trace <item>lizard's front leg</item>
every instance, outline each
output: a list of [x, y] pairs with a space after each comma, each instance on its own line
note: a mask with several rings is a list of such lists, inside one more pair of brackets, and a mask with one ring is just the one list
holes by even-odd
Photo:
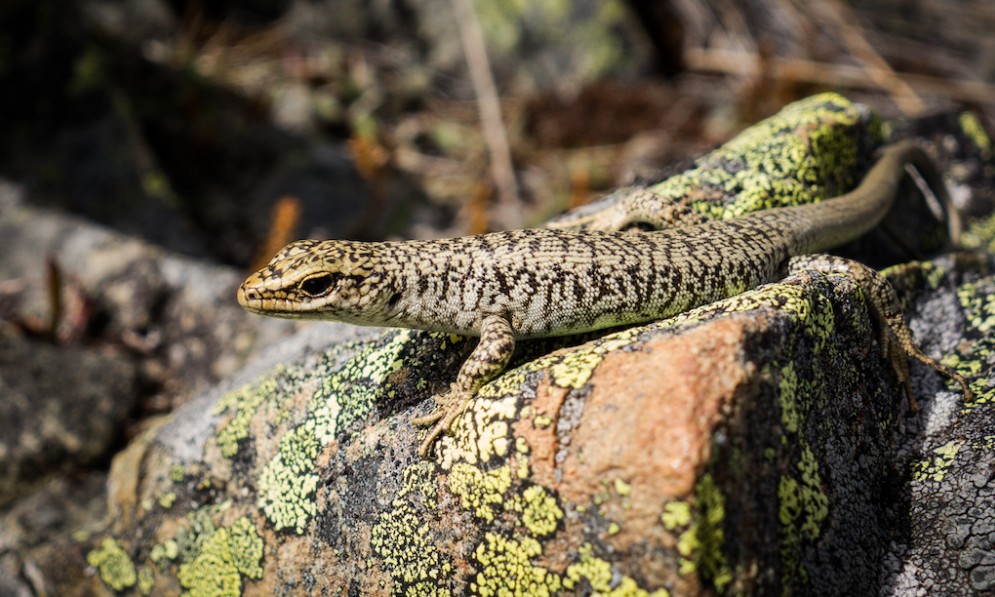
[[510, 359], [515, 345], [511, 324], [507, 318], [497, 315], [487, 315], [481, 323], [479, 342], [461, 367], [456, 380], [451, 386], [448, 392], [436, 396], [435, 400], [438, 406], [433, 412], [425, 416], [412, 418], [411, 423], [415, 425], [427, 425], [435, 423], [419, 447], [419, 455], [425, 457], [436, 439], [443, 433], [447, 431], [458, 416], [463, 413], [470, 400], [480, 388], [503, 371]]

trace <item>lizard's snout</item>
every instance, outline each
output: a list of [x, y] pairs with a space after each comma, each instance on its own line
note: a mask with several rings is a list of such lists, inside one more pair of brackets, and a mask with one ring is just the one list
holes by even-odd
[[246, 287], [245, 283], [242, 283], [238, 289], [236, 294], [239, 305], [247, 309], [250, 305], [249, 291]]
[[257, 288], [255, 288], [254, 280], [257, 276], [253, 275], [246, 279], [239, 287], [236, 294], [237, 300], [240, 306], [249, 310], [255, 310], [259, 308], [259, 304], [262, 299], [262, 295]]

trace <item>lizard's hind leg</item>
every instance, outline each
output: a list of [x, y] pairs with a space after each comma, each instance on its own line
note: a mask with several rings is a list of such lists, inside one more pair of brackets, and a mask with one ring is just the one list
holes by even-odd
[[879, 327], [879, 339], [884, 357], [889, 360], [904, 389], [910, 408], [914, 412], [918, 410], [911, 382], [908, 358], [914, 358], [941, 374], [954, 380], [962, 387], [965, 401], [970, 401], [973, 395], [968, 382], [962, 375], [921, 351], [916, 344], [903, 315], [900, 303], [893, 287], [879, 272], [859, 262], [836, 256], [818, 254], [795, 257], [790, 260], [788, 266], [789, 273], [808, 271], [845, 274], [854, 279], [866, 293], [871, 310]]

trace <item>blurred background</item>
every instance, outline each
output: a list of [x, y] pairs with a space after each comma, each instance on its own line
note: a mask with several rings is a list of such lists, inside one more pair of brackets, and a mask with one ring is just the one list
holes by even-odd
[[622, 184], [665, 175], [788, 102], [819, 91], [835, 90], [895, 117], [955, 106], [974, 108], [990, 130], [995, 106], [995, 5], [988, 0], [874, 0], [852, 5], [842, 0], [660, 0], [543, 0], [496, 2], [481, 0], [4, 0], [0, 13], [0, 176], [26, 190], [27, 202], [71, 212], [173, 251], [248, 270], [297, 237], [364, 239], [434, 237], [532, 225]]

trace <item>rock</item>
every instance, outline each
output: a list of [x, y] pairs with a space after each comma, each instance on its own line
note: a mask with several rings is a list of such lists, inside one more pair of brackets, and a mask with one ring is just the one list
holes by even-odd
[[0, 506], [7, 504], [35, 481], [47, 475], [67, 472], [82, 465], [91, 464], [116, 442], [121, 440], [124, 423], [137, 403], [136, 364], [124, 355], [103, 354], [78, 348], [58, 348], [21, 337], [0, 327], [0, 422]]
[[0, 278], [21, 289], [7, 299], [10, 319], [24, 321], [48, 319], [51, 301], [48, 292], [46, 261], [54, 261], [66, 282], [70, 281], [89, 305], [82, 326], [105, 343], [138, 356], [142, 384], [154, 387], [161, 409], [187, 400], [191, 392], [208, 386], [234, 373], [259, 346], [271, 344], [297, 327], [292, 322], [262, 319], [247, 315], [233, 300], [235, 290], [243, 277], [239, 271], [165, 253], [155, 246], [72, 217], [25, 206], [18, 206], [0, 213]]
[[[483, 388], [428, 460], [417, 457], [419, 430], [408, 422], [433, 407], [427, 398], [447, 387], [473, 343], [454, 336], [402, 330], [384, 332], [331, 324], [312, 326], [227, 382], [211, 389], [135, 439], [114, 461], [109, 477], [109, 514], [104, 529], [20, 548], [18, 557], [33, 564], [52, 593], [73, 591], [75, 579], [94, 573], [108, 590], [147, 593], [484, 594], [621, 593], [666, 595], [810, 593], [821, 594], [987, 591], [991, 577], [991, 405], [989, 280], [982, 274], [992, 257], [983, 251], [972, 258], [950, 258], [894, 268], [888, 275], [905, 300], [916, 339], [927, 351], [968, 376], [977, 397], [969, 403], [935, 371], [913, 364], [913, 380], [923, 411], [913, 416], [881, 350], [860, 289], [846, 276], [805, 273], [660, 322], [585, 338], [523, 342], [511, 368]], [[995, 236], [993, 219], [973, 226], [969, 237], [982, 248]]]

